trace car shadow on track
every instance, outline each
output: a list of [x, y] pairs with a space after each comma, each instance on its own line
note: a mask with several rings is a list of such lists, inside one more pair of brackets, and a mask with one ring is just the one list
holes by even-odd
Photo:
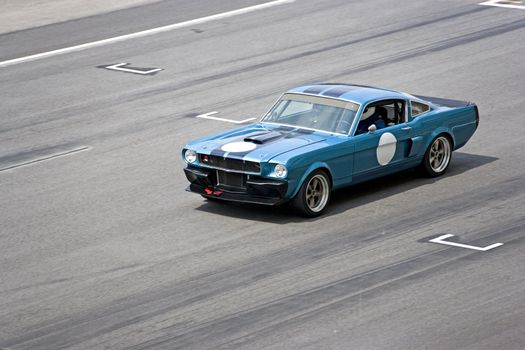
[[452, 162], [446, 174], [441, 177], [433, 178], [422, 177], [416, 169], [411, 169], [362, 183], [344, 188], [333, 192], [331, 201], [324, 215], [310, 219], [297, 216], [287, 204], [275, 207], [242, 203], [234, 203], [218, 201], [205, 201], [197, 210], [219, 215], [223, 215], [242, 219], [283, 224], [294, 222], [314, 221], [344, 212], [351, 209], [409, 190], [438, 181], [444, 178], [453, 177], [498, 160], [496, 157], [454, 152]]

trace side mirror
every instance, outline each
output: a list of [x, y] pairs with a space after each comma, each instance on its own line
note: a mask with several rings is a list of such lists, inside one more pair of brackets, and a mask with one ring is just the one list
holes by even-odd
[[368, 133], [372, 133], [376, 131], [377, 129], [376, 125], [374, 124], [373, 124], [369, 126], [368, 129]]

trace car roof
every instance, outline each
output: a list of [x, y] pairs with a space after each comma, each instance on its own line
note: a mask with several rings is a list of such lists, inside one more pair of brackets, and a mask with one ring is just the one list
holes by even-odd
[[392, 90], [368, 86], [336, 83], [321, 83], [297, 87], [288, 91], [288, 93], [297, 93], [321, 96], [322, 97], [327, 97], [355, 102], [361, 104], [365, 104], [372, 101], [380, 99], [405, 99], [407, 98], [406, 94]]

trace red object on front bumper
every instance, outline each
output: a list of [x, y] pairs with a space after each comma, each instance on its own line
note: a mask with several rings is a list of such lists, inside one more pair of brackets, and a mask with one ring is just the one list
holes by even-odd
[[212, 187], [205, 187], [204, 190], [205, 194], [209, 195], [220, 196], [223, 192], [219, 190], [215, 190], [215, 192]]

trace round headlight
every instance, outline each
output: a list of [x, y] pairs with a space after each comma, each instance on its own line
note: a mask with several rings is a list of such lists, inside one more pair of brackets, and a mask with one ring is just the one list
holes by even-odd
[[275, 167], [274, 174], [275, 172], [275, 176], [280, 177], [282, 178], [286, 176], [287, 172], [287, 168], [284, 166], [286, 165], [278, 164]]
[[194, 163], [197, 159], [197, 153], [194, 151], [189, 149], [185, 151], [185, 160], [189, 163]]

